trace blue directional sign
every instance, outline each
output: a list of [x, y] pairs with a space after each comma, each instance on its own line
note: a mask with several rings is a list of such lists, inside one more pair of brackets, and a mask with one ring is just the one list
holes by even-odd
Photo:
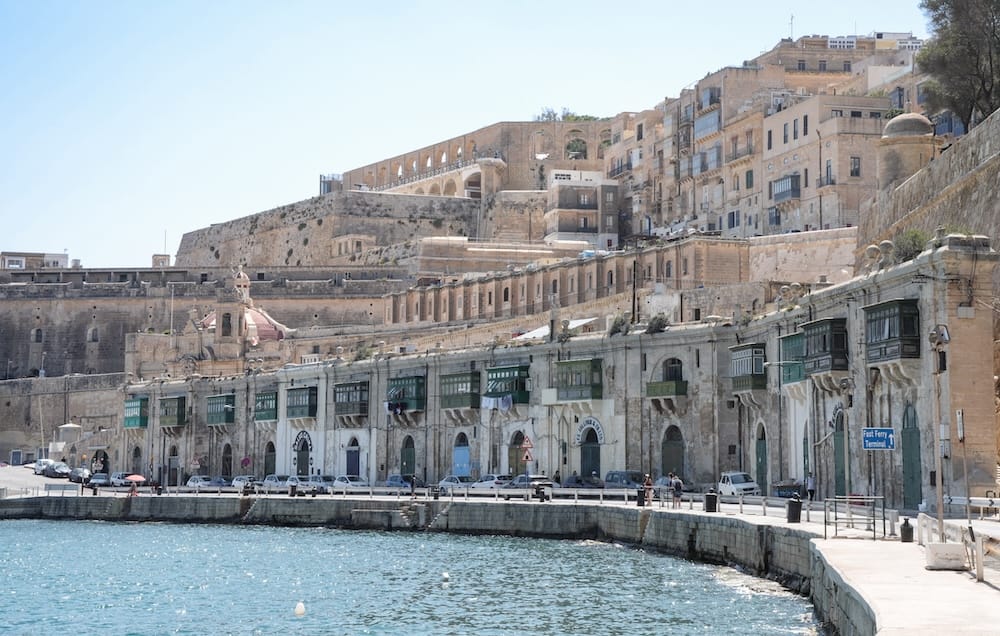
[[863, 428], [863, 450], [895, 450], [895, 437], [893, 428]]

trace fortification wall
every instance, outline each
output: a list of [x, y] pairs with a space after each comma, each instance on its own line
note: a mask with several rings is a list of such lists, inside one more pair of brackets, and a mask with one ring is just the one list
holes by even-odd
[[987, 235], [995, 242], [1000, 232], [1000, 200], [993, 195], [1000, 170], [1000, 113], [994, 113], [965, 136], [957, 140], [922, 170], [889, 192], [880, 192], [873, 208], [862, 215], [856, 256], [859, 263], [866, 246], [887, 239], [891, 240], [907, 229], [919, 229], [932, 236], [936, 227], [943, 225], [953, 231]]
[[848, 227], [816, 232], [803, 232], [749, 238], [749, 281], [793, 281], [803, 283], [825, 281], [832, 283], [844, 282], [854, 276], [854, 251], [858, 242], [858, 227]]
[[416, 236], [476, 236], [480, 203], [472, 199], [350, 191], [334, 193], [301, 201], [249, 216], [186, 233], [182, 238], [175, 261], [178, 267], [260, 266], [277, 265], [297, 267], [322, 265], [337, 257], [337, 237], [347, 234], [364, 234], [377, 237], [380, 245], [406, 242]]

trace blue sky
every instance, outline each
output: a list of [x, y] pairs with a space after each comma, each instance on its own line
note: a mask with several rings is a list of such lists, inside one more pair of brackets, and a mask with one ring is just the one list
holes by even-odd
[[0, 0], [0, 149], [0, 214], [4, 221], [0, 250], [65, 253], [88, 267], [147, 267], [153, 253], [175, 253], [183, 233], [317, 195], [319, 174], [344, 171], [500, 121], [530, 121], [546, 107], [600, 116], [646, 109], [720, 67], [739, 63], [773, 47], [781, 38], [806, 34], [846, 35], [898, 30], [926, 37], [928, 24], [916, 0], [896, 2], [747, 2], [681, 3], [640, 0], [628, 3], [542, 0], [382, 2], [378, 3], [217, 1]]

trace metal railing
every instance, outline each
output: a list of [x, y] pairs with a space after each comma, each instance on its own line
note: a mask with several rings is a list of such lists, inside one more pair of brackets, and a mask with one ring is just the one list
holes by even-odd
[[[866, 531], [871, 531], [873, 540], [877, 538], [877, 526], [881, 521], [883, 537], [894, 535], [895, 517], [895, 511], [889, 511], [893, 513], [892, 520], [887, 514], [884, 497], [880, 496], [870, 496], [853, 495], [849, 496], [837, 496], [823, 500], [824, 510], [824, 538], [827, 538], [827, 528], [832, 525], [834, 530], [834, 536], [838, 536], [841, 527], [850, 528], [857, 528], [864, 525]], [[892, 530], [891, 535], [887, 531], [887, 526]]]

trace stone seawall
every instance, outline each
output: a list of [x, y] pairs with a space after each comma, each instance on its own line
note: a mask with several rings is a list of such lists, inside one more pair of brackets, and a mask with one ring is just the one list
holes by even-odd
[[800, 526], [776, 525], [773, 518], [707, 514], [692, 510], [671, 510], [591, 504], [550, 504], [506, 502], [308, 497], [232, 497], [207, 496], [125, 497], [87, 496], [0, 499], [0, 520], [18, 518], [75, 519], [118, 521], [162, 521], [182, 523], [212, 523], [334, 527], [356, 529], [437, 531], [466, 534], [501, 534], [526, 537], [612, 540], [694, 560], [736, 566], [754, 575], [777, 580], [790, 589], [810, 597], [820, 618], [845, 635], [877, 633], [876, 613], [824, 556], [814, 539], [819, 537]]

